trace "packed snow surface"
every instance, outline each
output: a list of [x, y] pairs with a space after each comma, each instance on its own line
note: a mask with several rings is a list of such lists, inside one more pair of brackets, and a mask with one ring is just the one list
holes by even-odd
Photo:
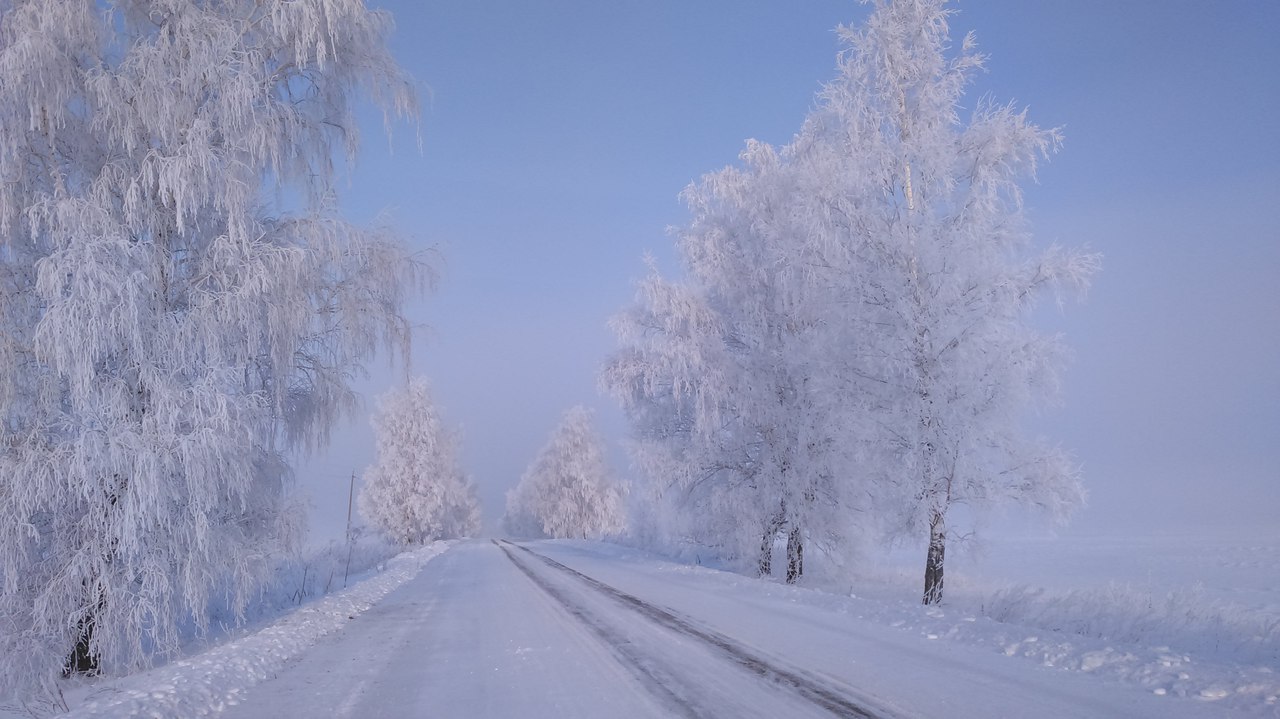
[[[1143, 623], [1133, 597], [1160, 596], [1159, 589], [1002, 589], [959, 564], [952, 598], [939, 607], [923, 607], [907, 600], [793, 586], [668, 560], [630, 548], [596, 542], [548, 541], [514, 544], [477, 540], [431, 547], [395, 560], [385, 572], [295, 613], [256, 634], [142, 675], [104, 683], [73, 716], [596, 717], [783, 717], [836, 716], [894, 717], [1163, 717], [1280, 716], [1276, 626], [1264, 626], [1265, 606], [1224, 612], [1222, 598], [1206, 591], [1191, 605], [1206, 616], [1176, 617], [1157, 600]], [[1090, 617], [1088, 632], [1063, 623], [1071, 616]], [[1264, 580], [1258, 580], [1257, 602], [1268, 597]], [[985, 606], [992, 595], [1005, 597], [1000, 607]], [[991, 565], [1015, 564], [994, 555]]]

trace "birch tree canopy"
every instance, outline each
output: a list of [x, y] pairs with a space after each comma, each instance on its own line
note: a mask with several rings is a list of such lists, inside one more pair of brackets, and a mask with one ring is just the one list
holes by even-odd
[[333, 421], [355, 405], [350, 383], [380, 346], [399, 355], [407, 346], [409, 328], [399, 308], [427, 270], [389, 229], [353, 226], [336, 211], [337, 162], [356, 156], [355, 103], [368, 97], [392, 118], [417, 111], [413, 84], [386, 51], [391, 18], [355, 0], [107, 0], [0, 1], [0, 360], [0, 656], [0, 692], [48, 679], [64, 669], [119, 672], [176, 649], [178, 624], [189, 617], [202, 627], [210, 599], [225, 592], [232, 608], [244, 608], [268, 559], [294, 537], [299, 519], [286, 502], [292, 457], [325, 444]]
[[959, 505], [978, 517], [1002, 505], [1033, 506], [1061, 519], [1084, 500], [1078, 469], [1065, 451], [1024, 431], [1027, 415], [1055, 400], [1065, 352], [1058, 338], [1031, 325], [1030, 312], [1047, 293], [1061, 298], [1085, 290], [1101, 259], [1088, 251], [1034, 247], [1022, 215], [1021, 183], [1034, 178], [1038, 163], [1059, 148], [1061, 133], [1031, 124], [1024, 110], [983, 99], [962, 118], [964, 90], [985, 61], [971, 36], [952, 48], [945, 0], [876, 0], [865, 26], [838, 28], [843, 45], [836, 71], [792, 141], [781, 148], [749, 141], [738, 165], [708, 174], [685, 190], [692, 219], [675, 236], [686, 277], [676, 283], [654, 275], [642, 283], [637, 303], [614, 321], [623, 348], [606, 364], [602, 382], [622, 403], [634, 427], [634, 455], [650, 486], [636, 495], [651, 506], [652, 532], [671, 541], [695, 541], [768, 575], [775, 536], [787, 534], [789, 582], [801, 574], [806, 541], [842, 556], [866, 541], [927, 536], [925, 603], [940, 602], [949, 515]]
[[372, 418], [377, 444], [376, 462], [365, 471], [359, 501], [361, 515], [392, 541], [402, 545], [417, 545], [434, 539], [472, 536], [480, 530], [479, 504], [472, 483], [460, 466], [458, 435], [444, 425], [435, 406], [426, 380], [416, 377], [403, 388], [393, 388], [380, 398], [378, 410]]

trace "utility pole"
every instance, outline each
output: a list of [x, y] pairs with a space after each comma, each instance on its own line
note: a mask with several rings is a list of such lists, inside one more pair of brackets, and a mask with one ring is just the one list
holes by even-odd
[[351, 527], [353, 500], [355, 473], [354, 469], [350, 477], [348, 509], [346, 527], [346, 536], [349, 543], [351, 539]]
[[348, 547], [348, 555], [344, 572], [344, 588], [346, 588], [349, 575], [349, 569], [352, 555], [353, 541], [351, 524], [355, 474], [354, 469], [350, 477], [348, 509], [346, 529], [346, 536]]

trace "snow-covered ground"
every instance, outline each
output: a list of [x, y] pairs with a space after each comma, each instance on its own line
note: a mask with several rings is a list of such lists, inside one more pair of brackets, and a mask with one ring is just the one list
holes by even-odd
[[[826, 581], [824, 589], [794, 587], [665, 561], [638, 551], [606, 545], [563, 543], [542, 546], [543, 551], [598, 578], [672, 608], [705, 614], [708, 622], [730, 634], [780, 651], [783, 646], [834, 673], [864, 663], [873, 667], [854, 684], [905, 707], [908, 716], [1280, 716], [1280, 561], [1279, 542], [1222, 540], [1209, 543], [1177, 537], [992, 541], [982, 562], [952, 561], [947, 601], [939, 608], [918, 605], [918, 573], [900, 563], [916, 554], [893, 556], [855, 580], [854, 596]], [[1154, 566], [1127, 584], [1120, 582], [1135, 566]], [[904, 675], [918, 682], [913, 696], [910, 682], [895, 683]], [[876, 648], [858, 651], [867, 636]], [[1015, 577], [1029, 580], [1021, 589], [1010, 581]], [[822, 625], [829, 631], [815, 635], [808, 628]]]
[[547, 560], [516, 547], [480, 540], [433, 547], [395, 560], [384, 572], [296, 612], [254, 634], [141, 675], [102, 683], [78, 704], [73, 716], [391, 716], [496, 717], [800, 716], [849, 715], [921, 717], [1280, 717], [1280, 543], [1274, 538], [1092, 538], [992, 540], [980, 560], [957, 551], [949, 564], [947, 602], [931, 609], [917, 605], [913, 552], [872, 563], [851, 581], [811, 579], [799, 588], [669, 560], [628, 547], [592, 542], [546, 541], [524, 545]]
[[[256, 631], [194, 655], [139, 674], [79, 687], [67, 693], [68, 717], [196, 717], [217, 715], [223, 708], [235, 704], [238, 696], [255, 684], [274, 675], [289, 662], [311, 649], [320, 638], [334, 631], [377, 604], [388, 593], [418, 574], [424, 564], [447, 549], [450, 542], [437, 542], [416, 551], [405, 553], [390, 559], [383, 570], [347, 588], [330, 594], [288, 613]], [[30, 714], [43, 715], [49, 707], [32, 707]], [[9, 707], [9, 715], [23, 716]]]
[[[948, 601], [939, 614], [967, 613], [995, 620], [1004, 630], [984, 636], [963, 628], [951, 632], [981, 644], [1003, 645], [1002, 651], [1070, 671], [1081, 671], [1132, 682], [1154, 693], [1218, 700], [1237, 709], [1261, 708], [1266, 715], [1276, 715], [1280, 664], [1280, 531], [1276, 530], [1228, 535], [1206, 533], [1051, 537], [1009, 537], [989, 541], [978, 551], [955, 555], [949, 562]], [[862, 572], [862, 584], [850, 583], [853, 593], [892, 603], [913, 593], [919, 580], [918, 553], [892, 555]], [[947, 619], [918, 623], [934, 634]], [[917, 621], [904, 617], [905, 626]]]

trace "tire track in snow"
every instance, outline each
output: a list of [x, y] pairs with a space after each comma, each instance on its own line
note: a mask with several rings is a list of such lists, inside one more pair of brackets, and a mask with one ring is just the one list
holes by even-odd
[[837, 716], [858, 719], [888, 719], [891, 715], [881, 709], [872, 709], [866, 700], [855, 699], [816, 678], [783, 667], [726, 636], [709, 628], [696, 625], [692, 621], [597, 580], [550, 558], [509, 542], [493, 540], [526, 575], [619, 652], [632, 668], [641, 673], [645, 686], [652, 686], [663, 699], [678, 702], [684, 716], [700, 716], [692, 703], [672, 692], [668, 677], [659, 676], [652, 665], [645, 657], [627, 656], [629, 649], [626, 639], [599, 625], [570, 599], [544, 579], [539, 577], [516, 558], [509, 547], [517, 549], [553, 569], [576, 579], [590, 588], [654, 623], [697, 641], [741, 668]]
[[677, 693], [673, 688], [679, 685], [674, 675], [655, 665], [633, 647], [624, 636], [598, 622], [589, 613], [572, 601], [558, 588], [539, 575], [512, 554], [508, 546], [518, 546], [493, 540], [518, 569], [605, 643], [646, 689], [677, 715], [691, 719], [701, 719], [704, 715], [697, 710], [689, 698]]

